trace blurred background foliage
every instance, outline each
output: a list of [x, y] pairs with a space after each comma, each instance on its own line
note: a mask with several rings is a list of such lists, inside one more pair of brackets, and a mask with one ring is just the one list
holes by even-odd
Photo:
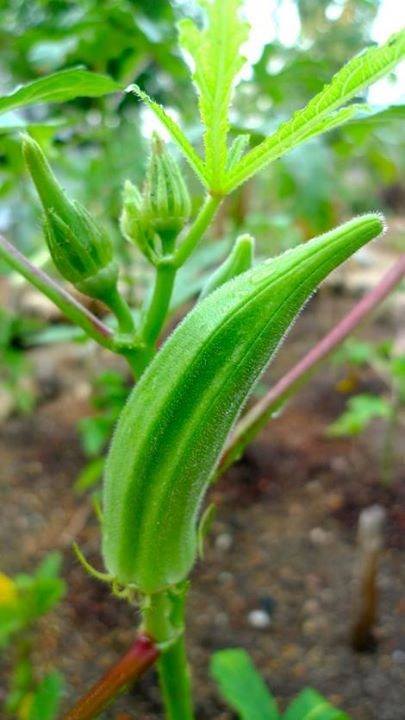
[[[8, 92], [16, 85], [65, 68], [81, 65], [93, 71], [107, 73], [125, 86], [134, 81], [181, 118], [191, 139], [198, 141], [200, 131], [195, 100], [184, 59], [177, 48], [175, 21], [183, 15], [199, 14], [195, 2], [176, 0], [85, 0], [79, 3], [68, 0], [4, 0], [0, 5], [0, 91]], [[277, 162], [231, 197], [213, 232], [220, 237], [247, 229], [258, 237], [260, 254], [272, 255], [356, 213], [378, 208], [390, 215], [402, 212], [405, 192], [400, 180], [405, 160], [401, 138], [402, 105], [388, 108], [378, 107], [362, 122], [356, 121], [321, 138], [312, 140]], [[117, 230], [122, 180], [142, 181], [147, 150], [147, 138], [157, 124], [131, 94], [119, 94], [95, 99], [81, 99], [56, 106], [36, 106], [2, 116], [0, 127], [0, 231], [38, 262], [45, 260], [37, 205], [22, 164], [18, 129], [26, 127], [43, 144], [66, 187], [104, 221], [127, 261], [129, 252]], [[294, 43], [285, 43], [283, 28], [262, 47], [255, 50], [261, 55], [243, 75], [237, 92], [233, 115], [234, 131], [250, 130], [253, 142], [272, 131], [278, 124], [317, 92], [345, 60], [369, 43], [382, 0], [279, 0], [273, 3], [275, 23], [286, 23], [286, 5], [299, 27]], [[196, 205], [203, 193], [197, 182], [191, 178]]]

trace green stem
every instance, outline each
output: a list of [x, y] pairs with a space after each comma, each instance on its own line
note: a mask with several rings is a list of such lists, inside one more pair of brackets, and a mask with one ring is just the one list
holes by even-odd
[[126, 301], [116, 287], [115, 287], [104, 300], [105, 303], [110, 309], [118, 320], [119, 328], [119, 333], [132, 334], [135, 332], [135, 326], [133, 317], [130, 309]]
[[[159, 336], [168, 313], [177, 270], [184, 264], [209, 226], [223, 198], [207, 196], [205, 201], [193, 224], [178, 248], [174, 253], [174, 259], [169, 255], [161, 260], [156, 269], [155, 283], [150, 303], [146, 313], [141, 334], [144, 341], [149, 349], [153, 348]], [[166, 246], [166, 251], [171, 250], [174, 238], [170, 238], [170, 248]]]
[[186, 655], [184, 633], [182, 633], [174, 643], [166, 651], [162, 653], [158, 661], [158, 667], [159, 679], [165, 708], [165, 712], [167, 720], [193, 720], [194, 716], [193, 709], [191, 687], [191, 680]]
[[221, 203], [223, 198], [215, 196], [207, 196], [204, 203], [193, 224], [175, 253], [175, 263], [177, 268], [181, 268], [192, 252], [210, 224]]
[[34, 266], [10, 243], [0, 235], [0, 257], [10, 266], [20, 274], [58, 307], [65, 316], [84, 331], [90, 337], [101, 345], [111, 350], [113, 349], [113, 334], [111, 330], [55, 281], [40, 269]]
[[184, 635], [185, 621], [185, 603], [188, 583], [160, 592], [148, 597], [143, 608], [144, 627], [147, 634], [154, 638], [161, 652], [158, 662], [158, 669], [160, 685], [165, 709], [166, 720], [194, 720], [191, 685], [191, 679], [186, 654]]
[[142, 330], [142, 337], [148, 347], [153, 347], [159, 336], [168, 312], [172, 293], [176, 274], [176, 267], [170, 262], [163, 261], [156, 267], [156, 278], [151, 300], [146, 314]]

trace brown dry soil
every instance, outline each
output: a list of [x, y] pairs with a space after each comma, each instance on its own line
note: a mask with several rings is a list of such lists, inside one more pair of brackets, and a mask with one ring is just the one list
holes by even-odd
[[[404, 507], [401, 503], [400, 433], [398, 437], [395, 479], [389, 487], [381, 485], [378, 465], [381, 424], [356, 439], [327, 439], [324, 427], [339, 415], [346, 401], [335, 385], [344, 372], [327, 364], [269, 426], [240, 463], [211, 492], [218, 505], [217, 517], [207, 544], [205, 561], [195, 568], [188, 610], [188, 649], [193, 672], [199, 720], [233, 718], [220, 699], [208, 671], [209, 656], [219, 648], [239, 646], [248, 649], [282, 706], [304, 686], [313, 686], [352, 715], [355, 720], [401, 720], [404, 716], [405, 643], [402, 636], [405, 600], [401, 593], [400, 541], [404, 523]], [[11, 573], [32, 569], [49, 549], [60, 548], [64, 556], [63, 573], [70, 589], [60, 606], [39, 623], [35, 655], [39, 672], [56, 666], [66, 677], [66, 708], [131, 644], [137, 619], [135, 611], [109, 595], [108, 589], [87, 577], [72, 555], [71, 542], [75, 537], [93, 564], [100, 567], [98, 527], [88, 500], [73, 495], [71, 485], [83, 462], [75, 428], [78, 419], [88, 413], [89, 376], [112, 364], [106, 355], [77, 346], [31, 351], [45, 396], [32, 417], [10, 419], [2, 429], [0, 443], [1, 570]], [[349, 646], [348, 638], [356, 596], [356, 523], [361, 509], [377, 502], [387, 508], [386, 549], [380, 563], [380, 598], [376, 651], [357, 655]], [[354, 302], [325, 291], [308, 306], [266, 380], [275, 378], [310, 346]], [[112, 720], [120, 717], [153, 720], [163, 717], [153, 670], [104, 716]], [[364, 337], [391, 338], [397, 321], [387, 309], [361, 332]], [[271, 622], [263, 629], [252, 626], [249, 612], [259, 609], [266, 611]], [[362, 378], [361, 389], [378, 389], [379, 381], [372, 375]], [[3, 666], [1, 693], [7, 692], [7, 660]]]

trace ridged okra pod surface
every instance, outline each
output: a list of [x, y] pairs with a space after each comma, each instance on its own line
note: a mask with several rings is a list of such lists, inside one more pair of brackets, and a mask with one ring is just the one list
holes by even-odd
[[353, 220], [278, 257], [260, 264], [219, 288], [196, 306], [170, 336], [132, 392], [119, 420], [107, 459], [104, 481], [103, 512], [103, 555], [107, 570], [123, 585], [132, 584], [144, 593], [150, 594], [183, 580], [189, 573], [196, 558], [198, 514], [204, 494], [227, 437], [252, 387], [267, 365], [303, 305], [320, 282], [336, 267], [359, 248], [382, 231], [382, 222], [378, 215], [368, 215]]

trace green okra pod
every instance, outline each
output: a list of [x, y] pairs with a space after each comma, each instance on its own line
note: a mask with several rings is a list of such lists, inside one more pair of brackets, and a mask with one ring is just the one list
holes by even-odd
[[320, 282], [335, 268], [359, 248], [381, 232], [384, 224], [379, 216], [371, 214], [353, 220], [278, 257], [264, 262], [223, 285], [195, 307], [166, 342], [133, 391], [118, 423], [107, 460], [104, 482], [103, 556], [108, 573], [121, 584], [135, 586], [141, 593], [151, 594], [182, 581], [190, 572], [197, 554], [197, 521], [203, 498], [227, 437], [252, 387], [267, 365], [303, 305]]

